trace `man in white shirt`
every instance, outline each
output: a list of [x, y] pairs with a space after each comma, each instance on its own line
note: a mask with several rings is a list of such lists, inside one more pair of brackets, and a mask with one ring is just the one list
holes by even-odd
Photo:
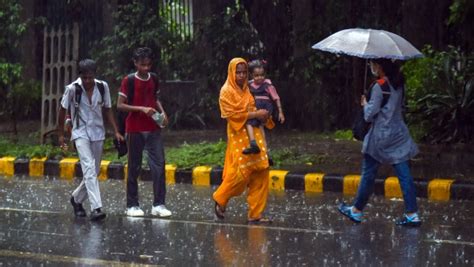
[[66, 111], [70, 109], [72, 124], [72, 132], [71, 139], [75, 144], [78, 153], [83, 174], [83, 180], [72, 194], [70, 201], [74, 209], [75, 215], [79, 217], [87, 216], [82, 204], [88, 197], [90, 202], [91, 208], [90, 219], [94, 221], [102, 220], [106, 217], [105, 213], [101, 210], [102, 206], [98, 180], [97, 177], [100, 171], [100, 166], [104, 140], [105, 140], [105, 129], [103, 117], [103, 112], [106, 116], [108, 121], [113, 127], [116, 139], [123, 141], [123, 137], [118, 131], [111, 107], [110, 91], [106, 82], [95, 79], [95, 75], [97, 67], [96, 62], [90, 59], [84, 59], [78, 63], [79, 73], [79, 78], [71, 84], [67, 85], [61, 101], [61, 106], [59, 112], [58, 124], [59, 144], [63, 150], [68, 150], [67, 144], [64, 141], [64, 122]]

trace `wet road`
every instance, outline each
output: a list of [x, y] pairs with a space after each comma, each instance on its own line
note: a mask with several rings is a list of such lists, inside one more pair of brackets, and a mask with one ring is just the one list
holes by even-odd
[[[367, 221], [359, 225], [355, 225], [340, 216], [335, 207], [343, 198], [341, 194], [308, 194], [294, 191], [270, 193], [267, 214], [275, 220], [271, 226], [250, 226], [245, 223], [246, 206], [244, 197], [233, 199], [228, 207], [225, 222], [215, 222], [211, 200], [212, 188], [187, 185], [168, 186], [167, 207], [175, 213], [170, 219], [161, 219], [148, 216], [144, 218], [129, 218], [125, 217], [125, 182], [111, 180], [101, 183], [104, 206], [108, 216], [103, 223], [93, 223], [86, 219], [75, 219], [68, 201], [70, 192], [79, 183], [54, 180], [12, 179], [0, 178], [0, 266], [136, 266], [149, 265], [188, 266], [402, 266], [474, 266], [474, 202], [465, 201], [431, 202], [420, 198], [419, 203], [424, 223], [421, 228], [412, 229], [395, 226], [393, 222], [403, 211], [403, 202], [399, 200], [390, 200], [379, 197], [373, 198], [365, 213]], [[140, 183], [141, 204], [146, 213], [150, 214], [152, 197], [151, 182]]]

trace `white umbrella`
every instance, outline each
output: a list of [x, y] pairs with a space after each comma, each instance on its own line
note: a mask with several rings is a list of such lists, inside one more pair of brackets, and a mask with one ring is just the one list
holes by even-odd
[[[423, 57], [423, 54], [407, 41], [400, 36], [390, 32], [382, 30], [354, 28], [342, 30], [331, 35], [323, 40], [312, 46], [311, 48], [338, 54], [344, 54], [367, 59], [374, 59], [381, 58], [402, 60]], [[367, 70], [367, 65], [365, 69], [364, 86], [364, 90], [366, 86]]]
[[354, 29], [346, 29], [333, 34], [323, 40], [312, 46], [313, 49], [317, 49], [328, 52], [339, 54], [344, 54], [363, 58], [367, 59], [384, 58], [390, 59], [405, 60], [413, 58], [422, 57], [422, 53], [407, 41], [398, 35], [387, 31], [382, 30], [364, 29], [356, 28]]

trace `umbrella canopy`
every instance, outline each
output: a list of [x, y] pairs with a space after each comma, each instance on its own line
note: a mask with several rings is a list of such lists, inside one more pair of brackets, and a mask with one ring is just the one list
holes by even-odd
[[405, 60], [413, 58], [422, 57], [422, 53], [407, 41], [398, 35], [387, 31], [382, 30], [364, 29], [357, 28], [353, 29], [346, 29], [333, 34], [323, 40], [312, 46], [313, 49], [317, 49], [328, 52], [339, 54], [344, 54], [367, 59], [384, 58], [390, 59]]

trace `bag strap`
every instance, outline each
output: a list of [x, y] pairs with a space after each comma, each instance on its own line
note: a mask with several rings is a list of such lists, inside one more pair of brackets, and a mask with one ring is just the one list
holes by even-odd
[[366, 98], [370, 101], [373, 86], [376, 84], [377, 84], [381, 87], [383, 99], [382, 98], [381, 108], [385, 106], [387, 103], [390, 97], [391, 93], [389, 84], [386, 80], [382, 78], [377, 80], [372, 83], [371, 82], [370, 88], [366, 94]]
[[390, 97], [391, 93], [389, 83], [383, 78], [378, 80], [377, 81], [377, 85], [378, 83], [382, 90], [383, 99], [381, 104], [381, 108], [385, 106], [387, 103]]
[[156, 73], [152, 72], [150, 72], [151, 78], [153, 79], [155, 88], [154, 87], [155, 92], [155, 96], [158, 96], [160, 92], [159, 87], [159, 82], [158, 75]]
[[104, 100], [105, 91], [105, 87], [103, 83], [101, 82], [96, 82], [99, 92], [100, 92], [102, 105], [103, 106], [105, 105]]
[[82, 88], [78, 83], [74, 83], [75, 90], [74, 99], [74, 115], [73, 122], [75, 119], [76, 123], [76, 127], [80, 126], [79, 125], [79, 118], [80, 120], [79, 111], [79, 107], [81, 102], [82, 92]]
[[[82, 120], [82, 118], [80, 118], [79, 112], [80, 102], [81, 104], [82, 93], [83, 91], [81, 86], [77, 83], [73, 83], [73, 84], [75, 88], [74, 101], [74, 105], [75, 111], [73, 120], [77, 121], [76, 122], [76, 127], [80, 126], [79, 125], [80, 120]], [[103, 106], [105, 105], [104, 100], [105, 91], [105, 87], [103, 83], [101, 82], [96, 82], [99, 92], [100, 92], [102, 105]]]
[[78, 108], [81, 101], [82, 93], [82, 87], [77, 83], [75, 83], [73, 84], [75, 88], [74, 103], [75, 107]]
[[129, 105], [133, 105], [134, 93], [134, 89], [135, 75], [136, 74], [132, 73], [127, 76], [128, 85], [127, 83], [128, 90], [127, 99], [127, 104]]

